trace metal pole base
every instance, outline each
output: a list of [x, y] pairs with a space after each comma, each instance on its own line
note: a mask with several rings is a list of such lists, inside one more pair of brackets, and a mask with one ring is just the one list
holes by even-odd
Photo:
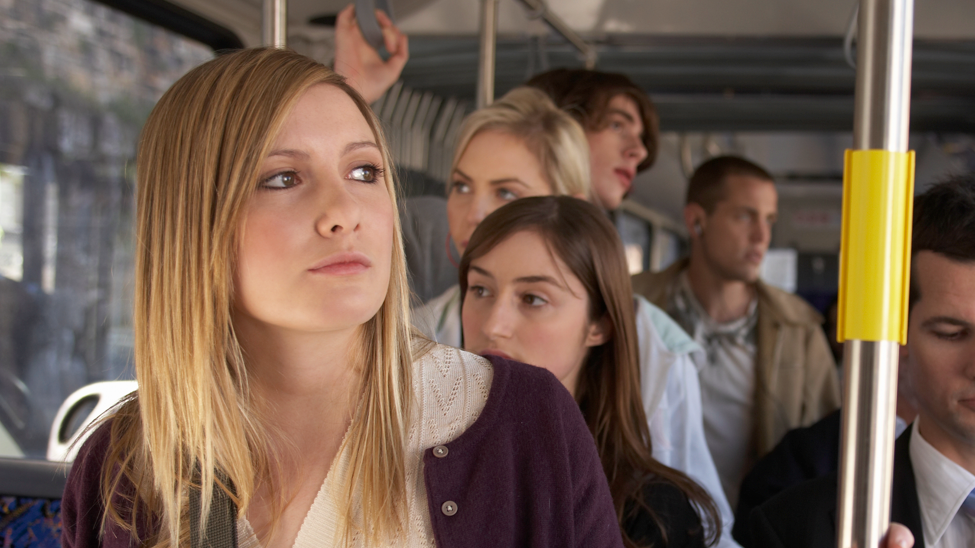
[[869, 341], [847, 340], [844, 345], [844, 405], [842, 420], [843, 439], [840, 457], [840, 478], [838, 506], [838, 548], [876, 548], [889, 528], [889, 520], [898, 372], [899, 343], [889, 341]]

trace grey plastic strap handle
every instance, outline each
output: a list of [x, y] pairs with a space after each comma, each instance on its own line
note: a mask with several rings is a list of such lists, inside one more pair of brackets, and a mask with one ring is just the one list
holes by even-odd
[[389, 0], [356, 0], [355, 5], [355, 12], [357, 21], [365, 40], [377, 50], [384, 46], [384, 42], [382, 30], [375, 16], [375, 9], [383, 10], [394, 22], [394, 17]]

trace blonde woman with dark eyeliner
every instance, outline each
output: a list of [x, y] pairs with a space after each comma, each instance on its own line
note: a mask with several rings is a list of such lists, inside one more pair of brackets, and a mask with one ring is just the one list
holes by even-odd
[[457, 546], [622, 546], [613, 504], [594, 443], [574, 401], [550, 373], [496, 357], [485, 359], [418, 338], [411, 333], [405, 269], [389, 155], [376, 119], [359, 95], [327, 67], [289, 51], [255, 48], [224, 55], [191, 71], [162, 96], [143, 129], [138, 155], [137, 254], [134, 323], [137, 390], [114, 414], [95, 426], [71, 469], [62, 505], [64, 547], [192, 546]]

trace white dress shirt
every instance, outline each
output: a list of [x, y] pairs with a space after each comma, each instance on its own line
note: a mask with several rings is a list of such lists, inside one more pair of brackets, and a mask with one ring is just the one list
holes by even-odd
[[714, 548], [741, 548], [731, 537], [734, 519], [730, 504], [724, 494], [719, 475], [707, 445], [703, 427], [700, 385], [696, 368], [690, 355], [703, 352], [665, 312], [654, 306], [641, 296], [635, 294], [641, 377], [641, 394], [649, 422], [654, 460], [683, 472], [710, 493], [721, 515], [722, 535]]
[[923, 438], [918, 427], [919, 420], [915, 420], [909, 450], [917, 487], [925, 545], [929, 548], [970, 548], [975, 546], [975, 520], [958, 511], [962, 504], [975, 487], [975, 476], [942, 454]]

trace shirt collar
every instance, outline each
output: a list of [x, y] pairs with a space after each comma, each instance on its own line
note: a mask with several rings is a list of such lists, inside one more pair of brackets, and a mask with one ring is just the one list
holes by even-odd
[[698, 341], [702, 337], [710, 337], [717, 336], [726, 338], [740, 344], [744, 345], [753, 334], [757, 321], [757, 298], [752, 299], [744, 316], [724, 323], [718, 323], [710, 317], [693, 293], [686, 270], [679, 274], [671, 291], [671, 305], [679, 324]]
[[937, 545], [968, 495], [975, 487], [975, 476], [942, 454], [923, 438], [918, 427], [920, 419], [914, 421], [909, 450], [912, 466], [914, 471], [925, 541], [925, 545]]

